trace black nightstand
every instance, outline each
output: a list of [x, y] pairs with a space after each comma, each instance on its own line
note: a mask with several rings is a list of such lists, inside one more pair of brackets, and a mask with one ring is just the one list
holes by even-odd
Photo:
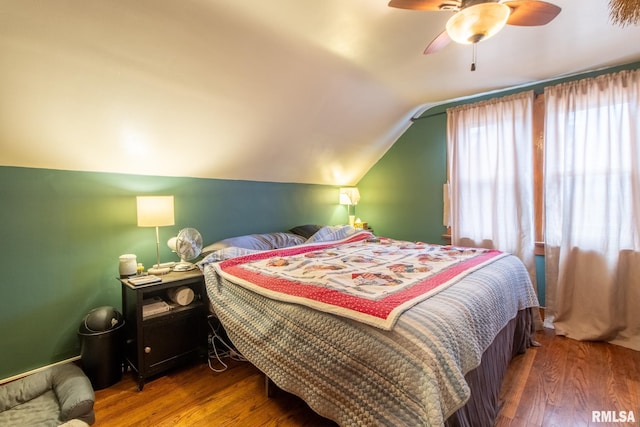
[[[185, 272], [173, 272], [160, 276], [163, 282], [138, 286], [131, 285], [125, 278], [119, 279], [122, 285], [122, 308], [125, 319], [124, 360], [137, 374], [139, 391], [143, 389], [145, 380], [175, 366], [205, 355], [207, 351], [207, 298], [204, 277], [199, 268]], [[194, 297], [192, 302], [184, 306], [173, 302], [167, 293], [170, 289], [187, 286], [193, 291]], [[143, 316], [143, 301], [159, 298], [168, 303], [172, 308], [167, 311]]]

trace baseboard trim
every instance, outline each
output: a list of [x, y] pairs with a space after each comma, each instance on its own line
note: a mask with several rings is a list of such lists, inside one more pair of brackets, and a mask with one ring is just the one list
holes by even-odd
[[80, 356], [76, 356], [71, 358], [64, 360], [51, 364], [29, 371], [10, 377], [4, 379], [0, 379], [0, 385], [6, 383], [19, 379], [24, 377], [44, 370], [54, 366], [63, 364], [73, 362], [80, 360]]

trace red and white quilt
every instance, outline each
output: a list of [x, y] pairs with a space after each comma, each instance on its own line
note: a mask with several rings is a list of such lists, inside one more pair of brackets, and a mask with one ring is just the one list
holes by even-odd
[[434, 245], [382, 238], [375, 238], [370, 232], [361, 232], [339, 241], [309, 244], [258, 253], [226, 260], [215, 265], [216, 271], [224, 278], [265, 296], [278, 300], [300, 304], [362, 322], [387, 330], [392, 329], [398, 317], [410, 307], [442, 291], [477, 269], [507, 255], [497, 250]]

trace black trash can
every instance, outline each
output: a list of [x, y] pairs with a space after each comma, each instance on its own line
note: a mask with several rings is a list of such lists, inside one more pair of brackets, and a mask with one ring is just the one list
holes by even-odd
[[114, 307], [105, 306], [92, 309], [84, 318], [80, 325], [78, 333], [81, 344], [81, 358], [83, 370], [91, 382], [95, 390], [106, 388], [116, 383], [121, 379], [123, 367], [122, 348], [122, 335], [125, 322], [122, 315]]

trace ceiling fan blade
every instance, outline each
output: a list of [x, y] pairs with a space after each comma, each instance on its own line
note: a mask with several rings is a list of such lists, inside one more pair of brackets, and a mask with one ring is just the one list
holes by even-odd
[[544, 1], [534, 0], [510, 0], [503, 3], [511, 8], [511, 13], [506, 24], [520, 26], [538, 26], [545, 25], [554, 19], [560, 13], [561, 8], [553, 4]]
[[436, 37], [427, 47], [424, 51], [425, 56], [426, 55], [438, 52], [449, 44], [452, 40], [448, 34], [446, 30], [445, 30]]
[[460, 1], [456, 0], [391, 0], [388, 4], [389, 7], [412, 10], [436, 11], [441, 10], [458, 10], [460, 6]]

